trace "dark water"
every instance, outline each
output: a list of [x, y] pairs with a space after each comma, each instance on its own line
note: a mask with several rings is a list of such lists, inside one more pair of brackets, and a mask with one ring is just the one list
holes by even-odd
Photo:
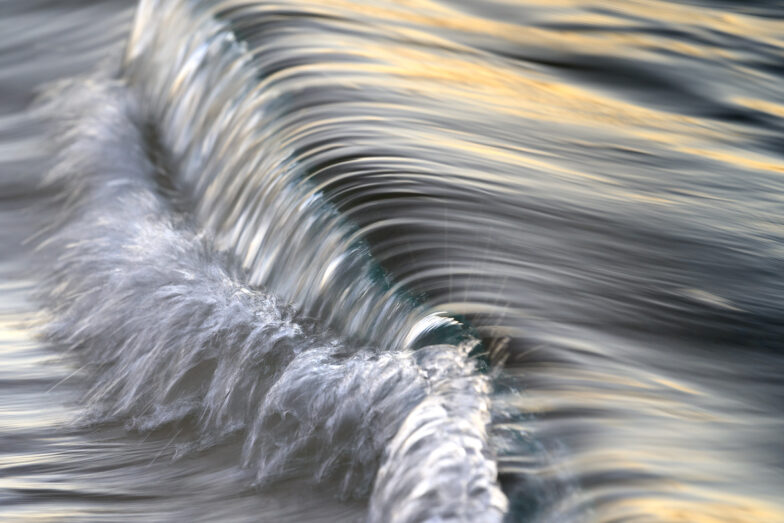
[[327, 0], [319, 1], [144, 0], [77, 2], [7, 1], [0, 4], [0, 482], [0, 519], [11, 521], [571, 521], [784, 522], [784, 337], [784, 6], [763, 1], [426, 1]]

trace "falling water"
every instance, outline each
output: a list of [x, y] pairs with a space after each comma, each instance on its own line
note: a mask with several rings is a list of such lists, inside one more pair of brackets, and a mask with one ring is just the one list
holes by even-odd
[[784, 10], [774, 2], [637, 0], [633, 1], [291, 0], [284, 3], [226, 0], [6, 1], [0, 8], [0, 335], [0, 472], [0, 520], [305, 521], [570, 521], [784, 522], [784, 381], [778, 376], [784, 367], [784, 158]]

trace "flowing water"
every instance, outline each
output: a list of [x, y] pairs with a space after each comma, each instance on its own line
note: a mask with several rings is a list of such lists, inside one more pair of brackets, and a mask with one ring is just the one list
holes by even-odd
[[198, 0], [84, 1], [5, 0], [0, 9], [0, 521], [289, 521], [784, 522], [784, 6], [774, 0], [541, 0]]

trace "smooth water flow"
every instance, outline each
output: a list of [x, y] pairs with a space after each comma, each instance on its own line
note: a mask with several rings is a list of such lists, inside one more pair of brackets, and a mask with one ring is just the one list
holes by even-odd
[[565, 1], [349, 0], [302, 1], [166, 0], [73, 2], [7, 1], [0, 8], [0, 387], [0, 519], [71, 521], [572, 521], [784, 522], [784, 379], [784, 220], [784, 88], [784, 10], [774, 2]]

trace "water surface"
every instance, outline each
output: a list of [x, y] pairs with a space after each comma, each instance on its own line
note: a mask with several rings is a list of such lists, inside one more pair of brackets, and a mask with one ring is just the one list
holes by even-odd
[[784, 266], [784, 89], [784, 10], [773, 1], [417, 1], [341, 0], [144, 2], [5, 2], [0, 17], [0, 349], [4, 364], [0, 373], [0, 517], [13, 521], [221, 520], [242, 521], [364, 520], [776, 522], [784, 520], [784, 450], [781, 445]]

